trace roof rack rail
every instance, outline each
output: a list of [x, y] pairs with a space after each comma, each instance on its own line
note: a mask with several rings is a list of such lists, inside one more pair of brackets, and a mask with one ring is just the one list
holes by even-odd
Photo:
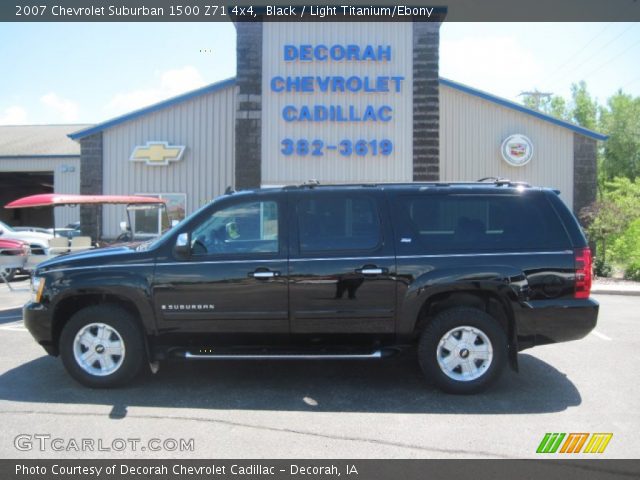
[[309, 179], [300, 186], [312, 188], [320, 185], [320, 182], [316, 179]]
[[528, 182], [520, 181], [513, 181], [506, 178], [500, 177], [488, 176], [490, 177], [484, 177], [478, 180], [477, 179], [477, 183], [481, 183], [490, 180], [496, 185], [499, 186], [507, 185], [508, 186], [513, 186], [532, 187]]

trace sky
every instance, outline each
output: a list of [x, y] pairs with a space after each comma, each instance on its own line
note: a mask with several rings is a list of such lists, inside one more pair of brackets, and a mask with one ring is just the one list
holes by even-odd
[[[0, 76], [0, 124], [98, 123], [153, 103], [235, 75], [235, 30], [232, 23], [0, 23], [0, 57], [3, 67]], [[640, 96], [640, 23], [445, 23], [441, 27], [440, 76], [519, 102], [521, 92], [535, 89], [569, 97], [571, 83], [585, 80], [592, 95], [602, 104], [620, 88], [636, 96]]]

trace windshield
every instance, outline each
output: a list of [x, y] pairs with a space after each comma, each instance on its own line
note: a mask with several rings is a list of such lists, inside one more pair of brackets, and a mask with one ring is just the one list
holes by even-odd
[[4, 230], [8, 232], [15, 232], [15, 230], [14, 229], [3, 222], [0, 221], [0, 229]]

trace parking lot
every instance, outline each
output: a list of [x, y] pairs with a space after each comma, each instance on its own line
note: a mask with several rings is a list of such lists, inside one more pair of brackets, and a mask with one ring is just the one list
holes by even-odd
[[[117, 390], [90, 390], [76, 384], [65, 372], [59, 359], [47, 357], [22, 325], [19, 305], [26, 294], [26, 281], [13, 283], [17, 292], [8, 295], [5, 284], [0, 309], [0, 420], [3, 430], [0, 453], [3, 458], [75, 458], [170, 458], [174, 457], [215, 458], [434, 458], [470, 457], [507, 458], [536, 457], [535, 450], [546, 432], [613, 432], [613, 437], [603, 457], [610, 458], [636, 457], [640, 447], [640, 386], [638, 368], [640, 360], [640, 297], [598, 295], [602, 308], [597, 330], [581, 341], [535, 348], [520, 354], [520, 374], [508, 370], [491, 390], [478, 396], [459, 397], [442, 394], [424, 382], [412, 351], [383, 361], [319, 361], [163, 363], [158, 374], [141, 379], [135, 386]], [[121, 451], [95, 450], [78, 454], [73, 444], [87, 438], [102, 442], [102, 449], [121, 445], [113, 440], [124, 439], [137, 447]], [[53, 451], [48, 439], [45, 451], [39, 451], [39, 440], [16, 447], [16, 435], [43, 435], [60, 440]], [[192, 439], [193, 451], [180, 452], [164, 440]], [[149, 449], [150, 439], [159, 439], [166, 449]]]

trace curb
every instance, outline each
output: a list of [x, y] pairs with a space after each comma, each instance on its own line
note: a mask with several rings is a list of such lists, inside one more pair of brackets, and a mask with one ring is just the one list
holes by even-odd
[[640, 296], [640, 290], [620, 290], [610, 289], [612, 290], [606, 289], [595, 289], [591, 288], [591, 294], [598, 295], [610, 295], [633, 296]]
[[4, 313], [8, 311], [19, 309], [23, 309], [21, 308], [28, 302], [25, 302], [25, 303], [13, 306], [7, 307], [2, 307], [0, 310], [0, 314]]

